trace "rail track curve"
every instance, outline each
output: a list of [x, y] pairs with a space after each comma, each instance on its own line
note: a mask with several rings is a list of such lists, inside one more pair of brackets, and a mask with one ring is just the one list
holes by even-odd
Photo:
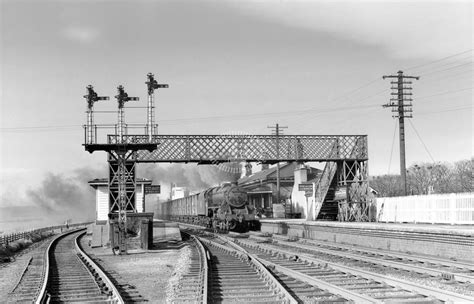
[[79, 244], [78, 239], [87, 232], [83, 229], [78, 229], [60, 235], [53, 240], [44, 253], [44, 264], [42, 278], [42, 285], [38, 292], [34, 303], [83, 302], [106, 303], [124, 303], [124, 301], [114, 285], [97, 264], [94, 263], [82, 249]]

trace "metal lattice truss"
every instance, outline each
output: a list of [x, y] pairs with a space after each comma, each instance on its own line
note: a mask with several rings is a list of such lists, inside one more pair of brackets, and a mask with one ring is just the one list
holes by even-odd
[[340, 164], [338, 180], [338, 185], [345, 185], [357, 182], [362, 183], [367, 182], [368, 178], [368, 170], [366, 161], [345, 161]]
[[128, 212], [136, 212], [135, 203], [135, 191], [136, 187], [135, 174], [136, 169], [135, 162], [125, 161], [124, 166], [120, 166], [120, 161], [114, 158], [112, 152], [109, 159], [109, 212], [118, 212], [120, 216], [121, 211]]
[[[299, 161], [303, 162], [316, 161], [342, 161], [351, 160], [364, 161], [368, 160], [367, 141], [367, 135], [345, 135], [323, 136], [301, 135], [285, 135], [281, 136], [269, 135], [154, 135], [152, 142], [158, 144], [157, 149], [151, 152], [143, 150], [135, 152], [133, 160], [137, 162], [196, 162], [204, 164], [214, 164], [232, 161], [240, 161], [270, 163], [285, 161]], [[145, 135], [125, 135], [122, 142], [129, 144], [151, 143], [149, 137]], [[114, 135], [108, 135], [108, 144], [115, 144], [119, 142], [119, 138]], [[278, 140], [279, 151], [276, 150]]]

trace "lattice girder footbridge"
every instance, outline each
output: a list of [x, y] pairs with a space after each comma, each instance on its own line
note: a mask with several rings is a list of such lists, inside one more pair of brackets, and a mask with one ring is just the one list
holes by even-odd
[[[157, 143], [157, 147], [154, 151], [141, 150], [134, 153], [130, 160], [143, 163], [150, 162], [180, 162], [185, 163], [194, 162], [202, 164], [215, 164], [233, 161], [239, 161], [269, 163], [274, 163], [286, 161], [312, 162], [313, 161], [322, 162], [335, 161], [333, 162], [350, 161], [364, 162], [368, 160], [367, 135], [283, 135], [279, 136], [271, 135], [153, 135], [152, 140], [146, 135], [124, 135], [121, 142], [129, 145]], [[115, 135], [108, 135], [108, 144], [112, 145], [120, 142], [120, 138]], [[277, 153], [277, 140], [279, 149]]]

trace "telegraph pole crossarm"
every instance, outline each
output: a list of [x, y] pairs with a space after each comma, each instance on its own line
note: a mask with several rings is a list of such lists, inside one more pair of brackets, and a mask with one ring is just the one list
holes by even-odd
[[420, 77], [403, 75], [403, 71], [398, 71], [397, 75], [386, 75], [382, 77], [383, 79], [392, 78], [397, 79], [397, 81], [391, 81], [391, 89], [397, 91], [390, 93], [398, 98], [391, 98], [388, 104], [383, 105], [383, 107], [392, 107], [392, 113], [396, 113], [391, 117], [399, 119], [399, 129], [400, 151], [400, 173], [402, 178], [403, 190], [405, 195], [407, 195], [406, 165], [405, 146], [405, 134], [404, 119], [413, 117], [411, 113], [413, 112], [411, 108], [413, 99], [410, 97], [414, 94], [409, 91], [413, 89], [409, 86], [404, 86], [412, 84], [412, 81], [404, 81], [407, 79], [412, 79], [419, 80]]

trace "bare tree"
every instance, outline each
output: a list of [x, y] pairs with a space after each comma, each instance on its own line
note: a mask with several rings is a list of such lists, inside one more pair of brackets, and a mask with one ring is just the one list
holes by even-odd
[[457, 192], [453, 182], [454, 177], [453, 170], [453, 165], [448, 163], [437, 163], [433, 168], [431, 172], [432, 176], [433, 185], [433, 189], [435, 193], [450, 193]]
[[474, 157], [469, 160], [463, 160], [459, 161], [454, 164], [455, 185], [457, 192], [473, 192], [473, 171]]
[[370, 186], [378, 192], [378, 196], [383, 197], [388, 197], [399, 196], [403, 195], [403, 192], [401, 178], [399, 175], [385, 175], [381, 176], [377, 176], [370, 180]]
[[[407, 169], [407, 182], [410, 195], [421, 195], [433, 193], [451, 193], [468, 192], [473, 191], [473, 170], [474, 158], [472, 159], [462, 160], [455, 163], [420, 163], [414, 164]], [[380, 197], [402, 196], [401, 177], [398, 175], [384, 175], [371, 178], [370, 183], [371, 187], [377, 191]]]

